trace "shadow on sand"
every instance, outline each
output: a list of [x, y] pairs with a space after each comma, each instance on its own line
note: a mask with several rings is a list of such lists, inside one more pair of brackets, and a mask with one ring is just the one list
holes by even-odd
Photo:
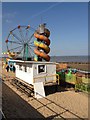
[[42, 118], [43, 120], [44, 116], [42, 115], [35, 109], [25, 101], [18, 95], [13, 91], [6, 85], [3, 83], [2, 86], [2, 110], [6, 118], [6, 120], [12, 120], [16, 119], [15, 120], [19, 119], [19, 120], [21, 119], [22, 120], [26, 119], [24, 120], [30, 120], [32, 117], [32, 119], [35, 118], [33, 119], [38, 118]]

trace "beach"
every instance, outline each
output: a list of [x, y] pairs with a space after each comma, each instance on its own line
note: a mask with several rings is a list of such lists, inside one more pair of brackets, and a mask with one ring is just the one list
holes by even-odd
[[71, 62], [73, 63], [68, 63], [68, 65], [69, 67], [78, 69], [86, 71], [90, 71], [90, 66], [89, 68], [90, 64], [90, 63], [85, 63], [75, 62]]
[[3, 89], [2, 96], [3, 100], [2, 109], [6, 118], [8, 118], [12, 120], [15, 118], [28, 118], [26, 119], [33, 118], [53, 118], [51, 119], [58, 118], [63, 118], [61, 119], [68, 118], [79, 118], [77, 119], [85, 118], [83, 119], [88, 118], [88, 96], [85, 95], [80, 93], [76, 93], [73, 91], [59, 91], [59, 89], [58, 88], [58, 92], [50, 94], [44, 98], [40, 99], [36, 99], [32, 97], [29, 97], [29, 98], [24, 94], [23, 94], [19, 91], [18, 91], [14, 88], [12, 89], [7, 86], [8, 85], [3, 84], [2, 91]]
[[90, 71], [90, 63], [84, 62], [85, 63], [79, 62], [58, 62], [57, 67], [58, 68], [60, 68], [59, 64], [60, 65], [61, 64], [65, 64], [66, 68], [70, 68], [75, 69], [86, 71]]
[[[6, 72], [5, 69], [2, 69], [3, 76], [1, 77], [5, 80], [4, 81], [2, 84], [2, 108], [4, 115], [8, 118], [13, 120], [15, 118], [28, 118], [26, 119], [33, 118], [52, 118], [52, 119], [56, 118], [60, 118], [64, 119], [69, 118], [79, 118], [77, 119], [85, 118], [83, 119], [88, 118], [88, 100], [89, 98], [87, 94], [85, 93], [79, 92], [75, 92], [73, 88], [68, 90], [68, 89], [63, 88], [60, 86], [59, 85], [57, 91], [55, 91], [55, 87], [54, 86], [50, 87], [47, 88], [45, 92], [48, 93], [46, 97], [45, 98], [37, 99], [33, 97], [29, 97], [24, 93], [23, 93], [15, 87], [14, 86], [10, 84], [10, 80], [16, 77], [14, 73]], [[86, 64], [85, 64], [86, 66], [88, 65]], [[6, 76], [3, 75], [5, 74]]]

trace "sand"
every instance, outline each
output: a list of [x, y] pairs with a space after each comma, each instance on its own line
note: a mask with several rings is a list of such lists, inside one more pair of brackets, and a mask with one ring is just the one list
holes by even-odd
[[[8, 77], [6, 77], [3, 75], [3, 78], [5, 81], [2, 85], [2, 99], [3, 103], [2, 108], [4, 114], [6, 118], [10, 118], [8, 119], [13, 120], [16, 118], [26, 118], [27, 120], [30, 118], [52, 118], [52, 119], [56, 118], [60, 118], [64, 119], [69, 118], [79, 118], [77, 119], [85, 118], [83, 119], [88, 118], [88, 99], [90, 98], [87, 94], [80, 92], [75, 92], [73, 89], [71, 90], [62, 89], [59, 85], [56, 93], [54, 90], [56, 88], [52, 87], [47, 88], [48, 91], [50, 91], [48, 95], [44, 98], [38, 99], [38, 100], [33, 97], [29, 97], [24, 93], [23, 93], [15, 88], [15, 87], [10, 84], [10, 79], [14, 78], [16, 76], [12, 73], [7, 73], [3, 68], [3, 73], [4, 74]], [[7, 81], [8, 79], [9, 81]]]
[[59, 64], [65, 64], [66, 67], [74, 68], [86, 71], [90, 71], [90, 63], [86, 63], [74, 62], [69, 62], [65, 63], [66, 62], [62, 63], [59, 63], [57, 66], [58, 69]]
[[68, 67], [69, 66], [72, 68], [74, 68], [82, 70], [90, 71], [90, 66], [89, 68], [90, 64], [90, 63], [68, 63]]
[[[28, 98], [25, 94], [22, 94], [22, 96], [23, 97], [19, 97], [21, 94], [20, 92], [14, 92], [9, 88], [5, 85], [3, 83], [3, 104], [2, 106], [4, 114], [5, 114], [6, 118], [44, 118], [42, 117], [47, 118], [87, 118], [88, 116], [88, 100], [87, 96], [84, 95], [79, 93], [75, 93], [74, 91], [68, 91], [58, 92], [51, 94], [44, 98], [38, 100], [32, 97]], [[13, 89], [14, 91], [16, 90], [14, 89]]]
[[6, 118], [11, 118], [13, 120], [13, 118], [43, 118], [43, 116], [38, 112], [24, 100], [18, 95], [14, 92], [6, 85], [3, 83], [2, 86], [2, 91], [3, 89], [2, 96], [3, 96], [2, 99], [3, 100], [2, 103], [3, 103], [2, 106], [2, 111], [3, 111]]

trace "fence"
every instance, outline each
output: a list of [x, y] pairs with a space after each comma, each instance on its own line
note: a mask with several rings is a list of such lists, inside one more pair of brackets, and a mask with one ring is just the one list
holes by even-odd
[[67, 74], [64, 72], [58, 72], [57, 74], [59, 75], [60, 79], [60, 83], [63, 83], [60, 85], [63, 85], [65, 83], [69, 83], [75, 85], [75, 91], [79, 90], [81, 91], [88, 92], [86, 93], [90, 92], [90, 78], [86, 77], [88, 78], [84, 77], [80, 76], [80, 77], [75, 74]]
[[78, 90], [89, 93], [90, 91], [90, 78], [81, 77], [77, 77], [76, 75], [76, 77], [75, 90], [77, 91]]

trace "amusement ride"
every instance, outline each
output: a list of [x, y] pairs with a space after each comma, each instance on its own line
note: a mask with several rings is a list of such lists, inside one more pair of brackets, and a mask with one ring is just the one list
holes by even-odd
[[49, 48], [50, 42], [50, 38], [49, 40], [50, 32], [46, 27], [46, 24], [44, 23], [45, 24], [40, 24], [38, 28], [36, 29], [38, 30], [36, 30], [29, 25], [27, 26], [22, 26], [20, 25], [10, 31], [7, 38], [5, 42], [6, 42], [7, 52], [2, 54], [7, 54], [10, 59], [20, 59], [26, 61], [42, 61], [42, 60], [46, 61], [50, 61], [50, 56], [48, 54], [50, 51], [50, 46]]

